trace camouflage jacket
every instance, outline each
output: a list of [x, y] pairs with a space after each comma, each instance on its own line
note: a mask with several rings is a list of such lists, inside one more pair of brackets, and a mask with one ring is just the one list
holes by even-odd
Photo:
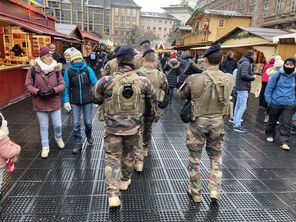
[[[143, 65], [143, 61], [142, 54], [137, 54], [135, 57], [135, 62], [136, 60], [135, 64], [135, 68], [138, 69], [142, 67]], [[155, 68], [162, 72], [162, 70], [163, 72], [161, 63], [157, 58], [157, 62], [154, 64], [154, 68]]]
[[110, 76], [117, 71], [118, 71], [118, 66], [116, 58], [113, 59], [107, 62], [103, 70], [102, 75], [103, 76]]
[[[141, 126], [141, 120], [142, 116], [128, 116], [130, 117], [115, 115], [109, 115], [105, 113], [105, 118], [106, 132], [111, 134], [118, 135], [133, 135], [137, 133]], [[107, 88], [115, 77], [113, 76], [103, 76], [93, 89], [93, 93], [95, 100], [95, 102], [101, 105], [104, 103], [104, 99], [112, 97], [112, 90], [106, 91]], [[155, 91], [153, 86], [149, 80], [145, 77], [138, 76], [142, 83], [141, 95], [145, 102], [146, 107], [150, 107], [150, 113], [151, 109], [155, 95]], [[128, 66], [120, 67], [118, 72], [124, 73], [127, 72], [132, 71], [132, 68]]]

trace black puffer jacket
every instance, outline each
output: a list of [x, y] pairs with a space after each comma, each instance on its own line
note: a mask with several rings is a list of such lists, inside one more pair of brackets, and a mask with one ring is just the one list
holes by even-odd
[[204, 70], [204, 60], [199, 58], [196, 64], [194, 61], [189, 61], [185, 69], [179, 77], [177, 87], [178, 88], [183, 84], [188, 77], [189, 76], [193, 74], [202, 73]]
[[176, 88], [177, 86], [177, 79], [180, 74], [181, 74], [180, 63], [177, 59], [170, 59], [166, 65], [165, 66], [164, 71], [165, 71], [169, 86], [170, 87]]
[[239, 60], [238, 65], [238, 70], [236, 78], [236, 82], [235, 87], [236, 91], [249, 91], [250, 93], [251, 87], [251, 82], [255, 80], [255, 78], [253, 72], [253, 67], [252, 62], [253, 62], [252, 58], [246, 57], [248, 56], [244, 56]]

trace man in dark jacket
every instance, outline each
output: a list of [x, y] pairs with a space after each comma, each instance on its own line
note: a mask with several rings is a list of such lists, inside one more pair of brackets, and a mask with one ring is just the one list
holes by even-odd
[[170, 55], [170, 59], [165, 66], [164, 71], [165, 71], [168, 82], [169, 88], [169, 103], [171, 104], [174, 92], [174, 90], [177, 86], [177, 80], [179, 75], [181, 74], [180, 63], [177, 59], [175, 54]]
[[256, 57], [256, 55], [254, 51], [249, 51], [240, 59], [238, 67], [238, 72], [237, 72], [235, 88], [237, 93], [237, 99], [235, 108], [234, 113], [234, 131], [244, 133], [246, 132], [246, 130], [241, 124], [242, 117], [246, 109], [247, 105], [248, 95], [251, 89], [251, 82], [255, 80], [256, 78], [253, 73], [253, 63]]
[[234, 58], [234, 53], [233, 51], [229, 51], [226, 56], [226, 58], [221, 65], [221, 71], [225, 72], [223, 73], [228, 73], [233, 74], [233, 72], [237, 67], [237, 62]]
[[48, 45], [49, 49], [53, 52], [53, 56], [52, 54], [53, 59], [57, 61], [57, 63], [60, 63], [65, 64], [66, 62], [65, 58], [59, 54], [60, 53], [55, 52], [56, 48], [56, 45], [52, 43]]
[[295, 109], [295, 74], [296, 74], [295, 70], [296, 62], [295, 58], [287, 58], [284, 62], [283, 70], [281, 70], [272, 75], [269, 80], [265, 92], [265, 99], [269, 106], [269, 120], [266, 127], [267, 141], [272, 142], [274, 141], [276, 124], [281, 115], [281, 122], [279, 128], [280, 135], [279, 140], [280, 147], [285, 150], [290, 150], [289, 143], [289, 122], [290, 122]]

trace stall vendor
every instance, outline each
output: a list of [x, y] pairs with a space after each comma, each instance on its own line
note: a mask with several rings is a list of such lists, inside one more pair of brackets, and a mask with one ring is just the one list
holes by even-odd
[[11, 50], [9, 51], [12, 53], [14, 53], [14, 56], [23, 56], [25, 53], [22, 49], [19, 44], [15, 44]]

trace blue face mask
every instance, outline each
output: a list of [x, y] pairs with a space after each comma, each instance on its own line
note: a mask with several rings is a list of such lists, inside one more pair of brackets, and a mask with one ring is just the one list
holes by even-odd
[[83, 66], [84, 62], [82, 61], [80, 62], [73, 62], [72, 65], [76, 68], [81, 68]]

